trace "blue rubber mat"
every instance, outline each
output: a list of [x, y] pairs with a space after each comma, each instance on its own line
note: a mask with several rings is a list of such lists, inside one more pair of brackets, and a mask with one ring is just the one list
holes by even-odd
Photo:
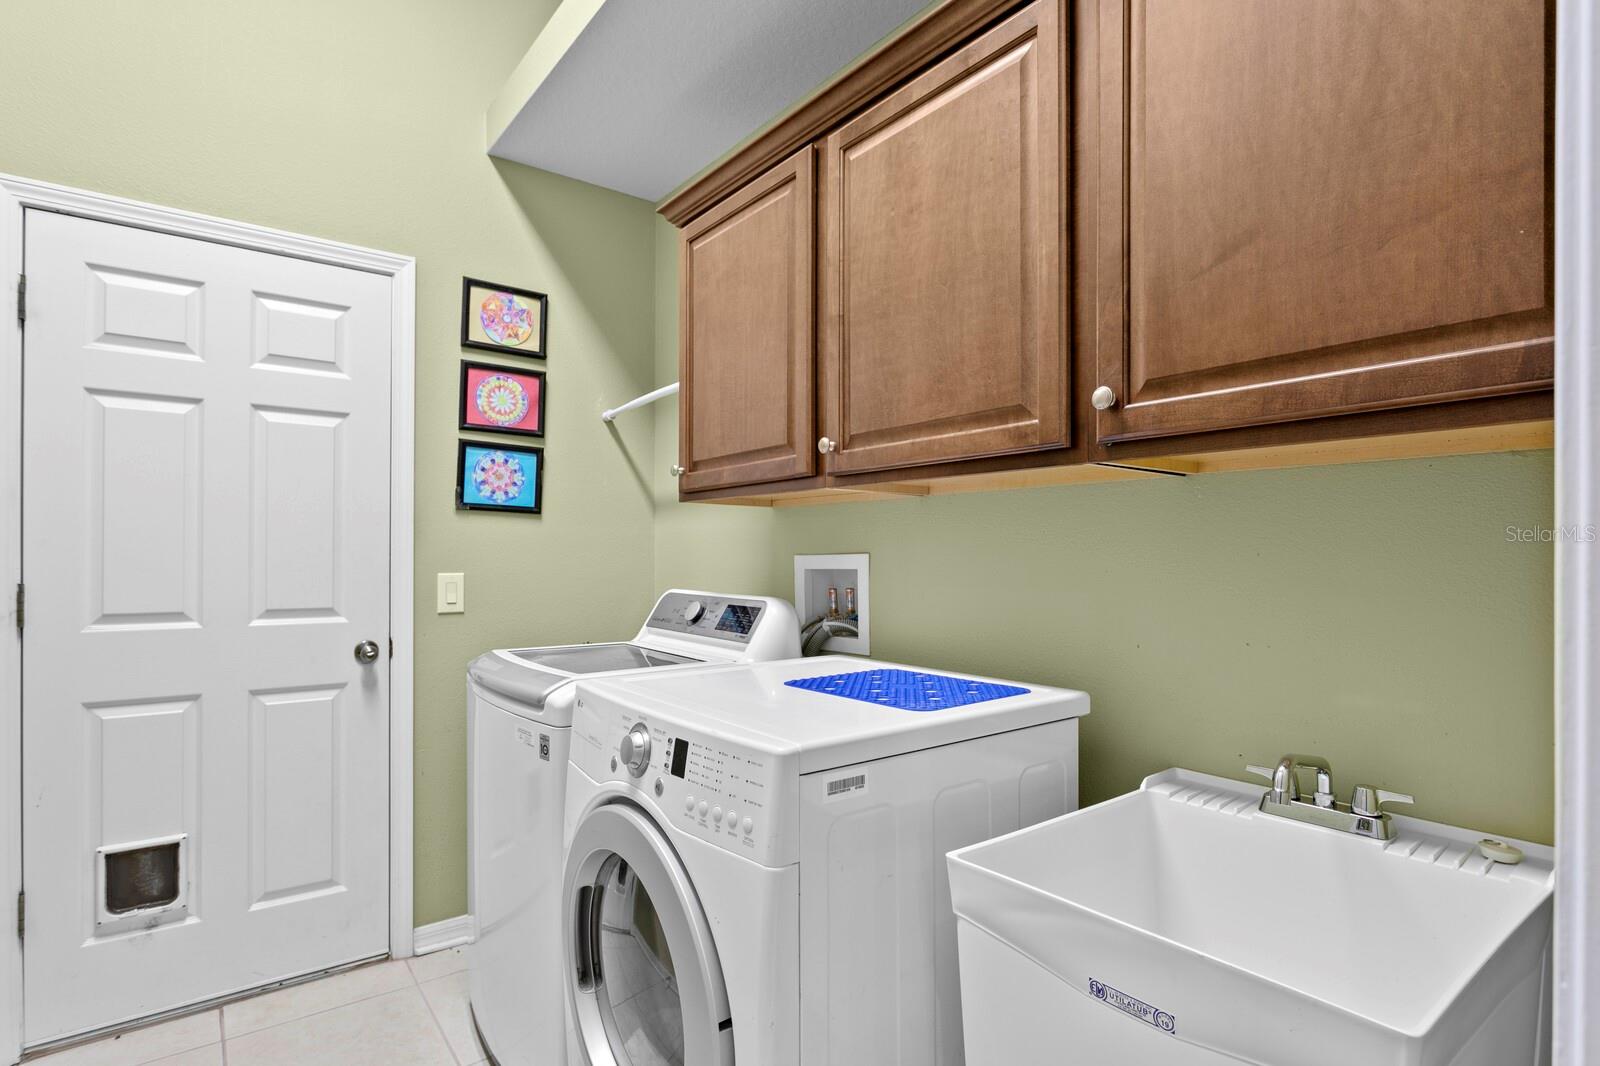
[[1027, 693], [1028, 688], [978, 681], [959, 677], [897, 669], [871, 669], [860, 671], [786, 681], [787, 686], [915, 712], [924, 712], [955, 708]]

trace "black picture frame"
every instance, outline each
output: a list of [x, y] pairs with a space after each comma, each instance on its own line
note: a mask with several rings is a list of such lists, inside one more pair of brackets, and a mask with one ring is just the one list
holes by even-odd
[[[475, 433], [491, 433], [539, 439], [544, 439], [546, 420], [547, 374], [543, 371], [467, 360], [463, 360], [461, 364], [458, 413], [460, 430]], [[537, 430], [508, 426], [479, 425], [468, 421], [471, 402], [468, 384], [470, 374], [472, 370], [489, 371], [522, 377], [538, 379]]]
[[[541, 447], [510, 445], [495, 441], [477, 441], [459, 438], [456, 466], [455, 506], [457, 510], [473, 510], [531, 515], [541, 515], [544, 498], [545, 449]], [[534, 479], [533, 502], [531, 506], [468, 501], [464, 491], [466, 478], [465, 471], [469, 449], [505, 452], [534, 457]]]
[[[463, 277], [461, 301], [460, 342], [462, 347], [532, 358], [547, 359], [548, 311], [548, 295], [537, 291], [499, 284], [471, 277]], [[472, 338], [470, 330], [471, 323], [472, 293], [474, 288], [509, 293], [532, 300], [539, 308], [537, 350], [524, 346], [504, 345]]]

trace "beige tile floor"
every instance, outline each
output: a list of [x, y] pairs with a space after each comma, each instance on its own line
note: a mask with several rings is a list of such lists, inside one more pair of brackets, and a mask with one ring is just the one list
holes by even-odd
[[464, 949], [457, 948], [402, 961], [376, 963], [317, 980], [29, 1060], [27, 1066], [327, 1066], [370, 1064], [385, 1066], [472, 1066], [487, 1059], [474, 1034], [468, 1007]]

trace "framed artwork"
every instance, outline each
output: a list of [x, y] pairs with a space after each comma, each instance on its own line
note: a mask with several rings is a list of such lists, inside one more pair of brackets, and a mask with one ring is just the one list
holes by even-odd
[[529, 514], [542, 514], [543, 448], [491, 444], [462, 440], [458, 444], [456, 491], [456, 509], [502, 511]]
[[464, 277], [463, 288], [460, 344], [464, 347], [543, 358], [546, 354], [547, 312], [548, 298], [545, 294]]
[[461, 371], [460, 408], [460, 429], [481, 432], [543, 437], [545, 422], [545, 373], [538, 371], [526, 371], [486, 364], [463, 361]]

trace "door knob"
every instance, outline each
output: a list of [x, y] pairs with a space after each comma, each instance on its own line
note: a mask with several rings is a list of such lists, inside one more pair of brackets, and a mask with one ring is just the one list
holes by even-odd
[[824, 454], [835, 452], [837, 449], [837, 443], [829, 438], [825, 436], [818, 440], [817, 447], [819, 453]]
[[1109, 387], [1103, 385], [1096, 388], [1092, 393], [1090, 399], [1091, 405], [1097, 410], [1108, 410], [1116, 405], [1117, 399], [1115, 392]]
[[376, 642], [368, 640], [357, 643], [354, 649], [354, 658], [363, 665], [374, 663], [379, 656], [380, 651], [379, 646]]
[[685, 469], [683, 466], [674, 464], [669, 468], [671, 476], [675, 478], [680, 476], [685, 473]]

